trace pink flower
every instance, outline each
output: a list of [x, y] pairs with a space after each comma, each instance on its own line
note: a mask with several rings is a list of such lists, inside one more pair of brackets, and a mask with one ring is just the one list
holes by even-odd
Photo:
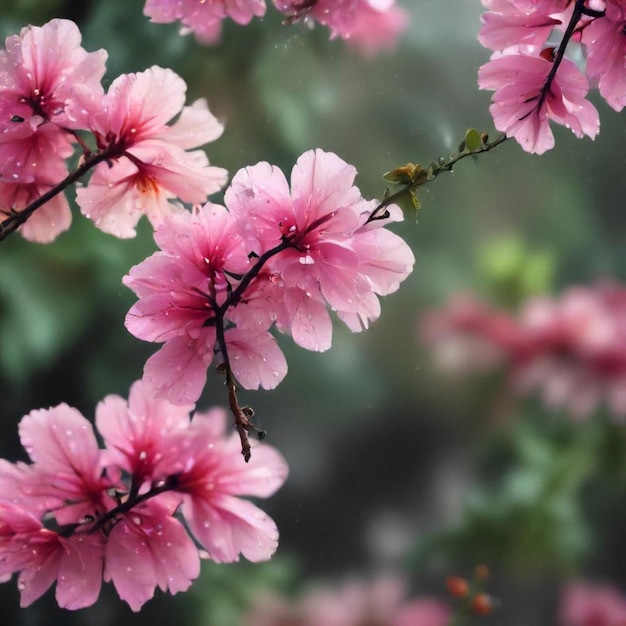
[[621, 111], [626, 104], [626, 64], [624, 60], [626, 56], [626, 3], [621, 0], [607, 3], [605, 17], [596, 19], [583, 31], [583, 41], [587, 47], [587, 61], [586, 70], [591, 81], [598, 84], [600, 93], [610, 106], [617, 111]]
[[623, 418], [626, 414], [626, 360], [624, 353], [626, 342], [626, 290], [610, 285], [599, 285], [594, 288], [571, 288], [559, 300], [537, 299], [527, 303], [520, 316], [520, 324], [526, 337], [527, 353], [516, 365], [513, 382], [525, 393], [537, 389], [541, 391], [546, 403], [551, 407], [567, 409], [572, 415], [581, 418], [590, 416], [604, 400], [613, 415]]
[[626, 288], [611, 284], [600, 284], [592, 287], [570, 288], [558, 300], [545, 297], [530, 299], [517, 315], [491, 310], [481, 303], [471, 300], [454, 299], [446, 311], [429, 314], [423, 322], [424, 335], [444, 364], [467, 370], [478, 367], [505, 370], [509, 375], [510, 384], [516, 392], [526, 394], [538, 391], [549, 409], [566, 409], [572, 416], [580, 419], [588, 417], [604, 403], [610, 414], [619, 419], [626, 417]]
[[54, 19], [41, 27], [31, 26], [23, 28], [20, 34], [7, 37], [4, 51], [0, 51], [0, 117], [4, 136], [3, 143], [14, 133], [21, 134], [25, 127], [34, 134], [41, 125], [53, 123], [59, 134], [58, 141], [68, 141], [63, 128], [76, 128], [72, 116], [68, 114], [68, 107], [74, 103], [74, 87], [79, 84], [94, 94], [102, 93], [100, 82], [104, 74], [106, 53], [102, 50], [88, 54], [80, 45], [81, 35], [77, 26], [69, 20]]
[[[71, 221], [71, 213], [66, 196], [61, 193], [56, 195], [37, 210], [32, 215], [19, 229], [22, 236], [27, 240], [40, 243], [48, 243], [54, 240], [56, 236], [70, 227]], [[0, 211], [8, 211], [12, 209], [20, 211], [49, 191], [53, 187], [40, 183], [5, 183], [0, 180]], [[0, 213], [0, 224], [8, 217]]]
[[282, 485], [289, 471], [283, 457], [271, 447], [263, 444], [256, 446], [249, 463], [242, 463], [239, 439], [236, 432], [225, 438], [226, 416], [224, 411], [214, 410], [207, 413], [195, 413], [188, 433], [181, 433], [172, 439], [162, 466], [163, 470], [176, 477], [174, 489], [183, 496], [182, 513], [193, 535], [207, 551], [211, 559], [217, 562], [230, 562], [238, 560], [240, 555], [253, 562], [269, 559], [278, 547], [278, 531], [274, 522], [255, 505], [238, 496], [269, 497]]
[[176, 21], [181, 21], [183, 25], [182, 33], [193, 32], [198, 40], [203, 43], [214, 43], [219, 40], [221, 33], [221, 23], [223, 19], [229, 18], [241, 25], [248, 24], [255, 16], [262, 17], [266, 9], [265, 0], [208, 0], [201, 2], [197, 0], [146, 0], [144, 14], [151, 18], [151, 22], [162, 23], [170, 23]]
[[[155, 66], [142, 73], [123, 75], [112, 82], [104, 103], [93, 100], [90, 92], [83, 93], [81, 110], [90, 112], [90, 128], [95, 135], [100, 149], [111, 154], [110, 162], [97, 165], [87, 186], [77, 190], [77, 201], [82, 210], [101, 230], [122, 238], [134, 237], [135, 226], [142, 214], [146, 214], [155, 228], [161, 224], [166, 216], [177, 210], [169, 201], [175, 198], [194, 204], [205, 202], [208, 195], [220, 189], [227, 179], [225, 170], [209, 165], [206, 154], [202, 150], [186, 151], [214, 140], [221, 135], [223, 128], [211, 114], [204, 100], [197, 101], [190, 107], [184, 107], [186, 86], [183, 80], [172, 71]], [[179, 119], [170, 127], [166, 123], [179, 113]]]
[[488, 306], [468, 294], [455, 294], [446, 305], [445, 309], [429, 312], [422, 319], [419, 330], [422, 339], [432, 347], [435, 362], [442, 371], [448, 373], [463, 374], [479, 371], [490, 371], [506, 365], [513, 354], [519, 350], [519, 344], [522, 338], [515, 320], [509, 315], [491, 310]]
[[276, 548], [278, 533], [274, 522], [248, 501], [241, 500], [239, 496], [269, 497], [281, 486], [287, 475], [287, 465], [278, 452], [265, 444], [257, 445], [249, 463], [242, 463], [239, 440], [236, 432], [226, 438], [226, 413], [216, 409], [207, 413], [196, 413], [191, 422], [185, 408], [150, 399], [142, 382], [133, 384], [128, 405], [118, 396], [109, 396], [98, 406], [97, 423], [112, 454], [111, 461], [120, 457], [120, 466], [127, 471], [134, 467], [137, 486], [149, 479], [155, 485], [171, 479], [171, 494], [182, 500], [183, 515], [195, 537], [203, 544], [212, 559], [221, 562], [237, 560], [240, 553], [250, 560], [257, 561], [269, 558]]
[[516, 53], [512, 52], [494, 58], [479, 69], [479, 85], [481, 89], [495, 90], [490, 109], [496, 128], [517, 140], [526, 152], [541, 154], [554, 146], [554, 137], [549, 125], [550, 120], [570, 128], [577, 137], [588, 136], [593, 139], [599, 131], [599, 117], [596, 108], [585, 99], [588, 89], [587, 80], [570, 60], [564, 58], [547, 91], [545, 85], [553, 63], [540, 56], [535, 56], [523, 51]]
[[[164, 346], [148, 360], [144, 369], [144, 382], [152, 392], [177, 404], [194, 403], [205, 385], [207, 368], [214, 359], [217, 337], [215, 318], [237, 278], [250, 270], [251, 264], [235, 218], [222, 207], [208, 204], [191, 214], [184, 213], [174, 216], [154, 235], [161, 250], [133, 268], [123, 282], [141, 298], [128, 313], [125, 324], [131, 333], [143, 340], [165, 342]], [[266, 330], [273, 318], [265, 315], [266, 325], [256, 326], [253, 332], [244, 333], [238, 329], [227, 329], [225, 336], [227, 345], [233, 344], [232, 370], [240, 382], [250, 388], [274, 388], [286, 374], [286, 362], [274, 339]]]
[[106, 491], [114, 485], [102, 475], [101, 453], [91, 426], [77, 410], [64, 403], [48, 410], [41, 409], [33, 411], [21, 420], [19, 426], [20, 439], [33, 464], [33, 472], [25, 478], [24, 489], [27, 495], [49, 498], [48, 508], [53, 510], [59, 524], [73, 523], [82, 518], [94, 515], [107, 509], [110, 503]]
[[[332, 153], [317, 150], [304, 153], [294, 166], [291, 177], [291, 189], [280, 169], [264, 162], [238, 171], [225, 195], [225, 203], [239, 221], [243, 235], [251, 249], [259, 255], [283, 242], [288, 242], [289, 246], [269, 260], [268, 267], [281, 277], [284, 288], [284, 299], [294, 341], [306, 349], [322, 351], [331, 347], [332, 325], [327, 306], [336, 311], [339, 317], [354, 331], [367, 328], [369, 321], [376, 319], [380, 312], [377, 296], [393, 292], [412, 270], [414, 257], [407, 245], [397, 236], [385, 230], [383, 221], [375, 221], [363, 227], [374, 206], [363, 199], [353, 183], [357, 171]], [[392, 219], [401, 219], [400, 211], [391, 207]]]
[[108, 396], [97, 408], [97, 421], [109, 449], [99, 450], [91, 426], [76, 410], [66, 405], [31, 412], [20, 423], [20, 437], [33, 463], [14, 465], [0, 459], [0, 582], [5, 582], [16, 572], [24, 606], [30, 604], [57, 580], [57, 600], [62, 607], [75, 609], [90, 605], [97, 599], [102, 579], [112, 582], [121, 598], [136, 612], [153, 596], [156, 586], [173, 594], [188, 589], [201, 570], [199, 552], [187, 530], [188, 526], [216, 562], [237, 560], [241, 554], [253, 561], [269, 558], [276, 548], [278, 535], [275, 523], [254, 505], [239, 496], [269, 497], [283, 484], [287, 474], [286, 462], [276, 450], [260, 443], [249, 465], [242, 462], [237, 435], [225, 436], [225, 413], [217, 410], [189, 418], [190, 407], [179, 407], [149, 397], [141, 381], [134, 384], [128, 402], [117, 396]]
[[137, 381], [131, 386], [128, 401], [117, 395], [108, 395], [96, 406], [96, 424], [108, 447], [104, 453], [107, 465], [113, 464], [132, 475], [139, 486], [143, 486], [145, 482], [152, 482], [163, 476], [158, 467], [169, 438], [178, 431], [185, 431], [189, 426], [189, 413], [195, 407], [191, 404], [186, 406], [173, 405], [164, 400], [156, 399], [147, 393], [143, 381]]
[[[106, 54], [103, 50], [89, 54], [80, 46], [81, 36], [77, 26], [69, 20], [54, 19], [41, 27], [30, 26], [23, 29], [20, 34], [6, 38], [6, 49], [0, 52], [0, 182], [0, 209], [20, 211], [34, 199], [61, 181], [68, 173], [64, 162], [73, 152], [72, 137], [67, 129], [85, 128], [69, 113], [76, 101], [75, 86], [79, 84], [96, 99], [102, 94], [100, 81], [104, 73]], [[26, 239], [43, 243], [49, 242], [69, 227], [71, 216], [65, 197], [61, 193], [53, 201], [38, 212], [19, 230]]]
[[92, 604], [97, 600], [102, 582], [103, 536], [79, 533], [67, 538], [43, 527], [38, 518], [18, 505], [0, 499], [0, 580], [8, 580], [11, 574], [19, 571], [18, 588], [21, 593], [21, 607], [27, 607], [40, 597], [56, 581], [56, 599], [60, 607], [73, 610], [83, 608]]
[[626, 598], [614, 587], [607, 585], [596, 585], [581, 581], [568, 584], [562, 592], [559, 622], [560, 626], [623, 626], [626, 622]]

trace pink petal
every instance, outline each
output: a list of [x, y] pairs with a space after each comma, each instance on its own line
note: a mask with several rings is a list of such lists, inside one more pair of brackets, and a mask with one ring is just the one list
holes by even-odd
[[[328, 214], [340, 213], [334, 227], [344, 231], [358, 226], [358, 215], [348, 210], [360, 200], [360, 193], [353, 183], [357, 170], [334, 154], [317, 149], [306, 152], [299, 157], [292, 171], [291, 178], [291, 187], [294, 207], [300, 226]], [[338, 226], [341, 219], [341, 227]]]
[[187, 590], [200, 572], [200, 561], [197, 549], [181, 524], [158, 505], [153, 502], [148, 506], [144, 506], [132, 512], [117, 523], [111, 532], [107, 545], [104, 578], [112, 581], [121, 599], [125, 600], [133, 611], [137, 612], [145, 602], [153, 597], [156, 586], [173, 594]]
[[266, 498], [272, 496], [284, 483], [288, 474], [288, 466], [283, 456], [274, 448], [263, 443], [254, 447], [252, 455], [248, 463], [241, 463], [239, 458], [240, 442], [237, 435], [232, 435], [228, 443], [229, 447], [233, 448], [235, 462], [223, 468], [219, 480], [220, 489], [227, 493], [235, 496], [239, 495]]
[[183, 336], [179, 336], [170, 340], [158, 351], [148, 359], [144, 367], [144, 374], [143, 379], [147, 389], [157, 397], [166, 399], [174, 404], [185, 405], [195, 403], [202, 391], [206, 381], [206, 370], [213, 357], [213, 346], [206, 346], [206, 338], [202, 336], [196, 340]]
[[281, 382], [287, 372], [287, 362], [274, 337], [269, 332], [246, 329], [233, 328], [228, 330], [225, 335], [231, 368], [238, 382], [246, 389], [273, 389]]
[[39, 469], [57, 477], [68, 476], [96, 482], [99, 475], [100, 461], [100, 451], [90, 423], [75, 409], [65, 404], [61, 404], [56, 407], [33, 411], [21, 419], [19, 426], [20, 439], [31, 459]]
[[114, 80], [108, 90], [107, 103], [110, 119], [109, 128], [101, 130], [104, 137], [109, 130], [119, 137], [127, 137], [131, 131], [136, 142], [162, 132], [167, 122], [180, 112], [185, 103], [186, 84], [174, 71], [157, 66], [153, 66], [147, 70], [133, 74], [123, 74]]
[[209, 502], [187, 496], [183, 505], [183, 514], [193, 534], [209, 553], [211, 559], [217, 562], [229, 562], [238, 561], [240, 552], [248, 560], [255, 562], [266, 560], [272, 556], [278, 546], [278, 531], [273, 520], [257, 507], [250, 502], [229, 496], [216, 497]]
[[195, 405], [180, 406], [149, 396], [142, 381], [137, 381], [132, 385], [128, 402], [116, 395], [107, 396], [96, 408], [96, 425], [113, 457], [122, 468], [130, 472], [138, 479], [152, 478], [151, 473], [156, 465], [169, 436], [173, 433], [188, 428], [190, 423], [189, 414]]
[[103, 538], [99, 533], [91, 534], [75, 534], [70, 539], [60, 538], [61, 552], [56, 590], [56, 600], [60, 607], [72, 610], [80, 609], [94, 604], [98, 598], [102, 582]]
[[322, 352], [330, 348], [332, 341], [332, 322], [325, 305], [321, 302], [315, 299], [305, 291], [294, 286], [285, 290], [285, 301], [291, 324], [290, 330], [293, 340], [302, 347], [309, 350]]
[[183, 107], [179, 118], [160, 138], [177, 145], [186, 150], [198, 147], [213, 141], [222, 135], [224, 127], [209, 110], [206, 99], [198, 99], [190, 106]]

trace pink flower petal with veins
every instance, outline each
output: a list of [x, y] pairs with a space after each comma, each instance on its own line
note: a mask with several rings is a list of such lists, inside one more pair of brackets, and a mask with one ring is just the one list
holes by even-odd
[[250, 329], [233, 328], [226, 331], [225, 336], [231, 368], [238, 382], [246, 389], [273, 389], [281, 382], [287, 372], [287, 363], [283, 353], [277, 344], [275, 339], [269, 332]]
[[153, 597], [156, 587], [174, 594], [188, 589], [193, 581], [200, 574], [200, 562], [198, 550], [180, 522], [171, 516], [171, 511], [152, 501], [135, 509], [116, 523], [111, 532], [106, 547], [106, 561], [104, 573], [104, 579], [113, 583], [121, 599], [125, 600], [133, 611], [138, 612], [144, 603]]

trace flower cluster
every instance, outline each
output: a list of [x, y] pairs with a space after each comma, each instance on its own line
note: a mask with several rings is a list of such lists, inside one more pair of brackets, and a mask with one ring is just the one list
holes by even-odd
[[424, 319], [422, 330], [426, 340], [434, 346], [439, 363], [444, 367], [475, 371], [478, 366], [488, 370], [498, 366], [508, 371], [513, 388], [520, 393], [539, 391], [548, 407], [566, 409], [575, 417], [589, 417], [603, 401], [611, 414], [618, 418], [626, 418], [626, 288], [610, 284], [601, 284], [594, 287], [572, 287], [559, 299], [537, 298], [527, 302], [518, 316], [494, 310], [470, 297], [454, 298], [446, 310], [434, 312]]
[[[286, 22], [290, 23], [299, 19], [313, 20], [330, 28], [332, 38], [340, 36], [368, 56], [383, 50], [394, 47], [398, 36], [407, 26], [407, 14], [395, 4], [395, 0], [273, 0], [274, 6], [287, 16]], [[255, 17], [263, 17], [266, 10], [265, 0], [208, 0], [201, 2], [194, 0], [146, 0], [144, 14], [157, 23], [181, 22], [183, 34], [193, 32], [201, 43], [215, 43], [221, 36], [222, 20], [229, 18], [241, 25], [247, 24]]]
[[[85, 215], [93, 220], [100, 229], [119, 237], [134, 237], [134, 227], [142, 214], [146, 214], [154, 226], [160, 224], [165, 215], [178, 209], [170, 201], [175, 198], [191, 203], [203, 202], [226, 183], [226, 170], [209, 166], [205, 152], [193, 149], [215, 139], [222, 133], [222, 127], [209, 111], [205, 100], [198, 100], [190, 106], [184, 106], [186, 85], [173, 71], [156, 66], [137, 74], [123, 75], [114, 80], [105, 95], [101, 82], [105, 69], [106, 52], [102, 51], [88, 53], [80, 46], [81, 36], [77, 26], [69, 20], [55, 19], [40, 27], [30, 26], [6, 40], [5, 50], [0, 51], [0, 212], [0, 223], [67, 179], [68, 171], [65, 162], [78, 145], [83, 153], [81, 175], [95, 167], [88, 184], [77, 191], [77, 202]], [[33, 241], [49, 242], [69, 227], [72, 216], [63, 193], [58, 193], [21, 226], [22, 236]], [[97, 151], [92, 152], [81, 133], [91, 139]], [[176, 116], [176, 123], [167, 125]]]
[[[612, 108], [620, 112], [626, 103], [626, 2], [622, 0], [482, 0], [487, 10], [483, 15], [479, 41], [494, 52], [490, 61], [479, 69], [478, 80], [480, 88], [495, 91], [489, 108], [497, 129], [516, 139], [526, 151], [540, 154], [554, 146], [554, 138], [549, 124], [550, 120], [571, 129], [578, 138], [586, 135], [594, 139], [599, 131], [599, 118], [597, 110], [587, 99], [590, 82]], [[573, 43], [583, 47], [586, 57], [585, 74], [574, 61], [564, 56], [566, 47]], [[553, 32], [560, 36], [560, 45], [549, 43]]]
[[258, 598], [244, 623], [249, 626], [277, 626], [288, 623], [294, 626], [356, 626], [367, 623], [373, 626], [446, 626], [449, 622], [452, 611], [442, 602], [429, 598], [418, 598], [407, 601], [403, 599], [405, 594], [404, 584], [398, 578], [384, 577], [369, 583], [357, 580], [349, 580], [332, 589], [321, 587], [311, 589], [295, 603], [291, 603], [281, 597], [274, 595], [265, 595]]
[[212, 204], [170, 217], [154, 235], [160, 250], [132, 269], [123, 281], [140, 298], [126, 316], [126, 327], [139, 339], [166, 344], [145, 363], [144, 380], [152, 393], [180, 405], [197, 400], [205, 383], [207, 367], [219, 353], [218, 359], [245, 389], [274, 388], [287, 373], [286, 361], [269, 329], [275, 325], [279, 331], [289, 333], [297, 344], [308, 350], [323, 351], [331, 346], [332, 326], [329, 308], [354, 332], [360, 331], [381, 314], [378, 296], [394, 292], [413, 269], [414, 257], [406, 242], [383, 226], [389, 221], [402, 219], [402, 211], [393, 205], [387, 208], [388, 219], [370, 219], [377, 203], [363, 199], [353, 183], [357, 171], [332, 153], [317, 150], [304, 153], [293, 168], [290, 186], [280, 169], [265, 162], [239, 170], [225, 194], [225, 207]]
[[559, 618], [559, 626], [621, 626], [626, 623], [626, 597], [613, 587], [607, 584], [592, 584], [582, 581], [569, 583], [563, 590], [560, 603]]
[[[217, 562], [233, 562], [241, 555], [254, 562], [268, 559], [277, 548], [278, 532], [273, 521], [252, 503], [238, 496], [269, 497], [284, 483], [288, 466], [278, 452], [263, 443], [256, 448], [254, 458], [247, 466], [241, 463], [237, 435], [225, 436], [225, 413], [217, 409], [188, 418], [193, 406], [177, 406], [148, 397], [141, 381], [131, 387], [129, 401], [114, 395], [106, 397], [96, 408], [96, 423], [107, 447], [100, 450], [90, 423], [75, 409], [64, 404], [45, 410], [35, 410], [21, 420], [18, 432], [32, 464], [0, 462], [0, 581], [6, 581], [17, 572], [22, 607], [34, 602], [56, 581], [56, 596], [59, 606], [75, 610], [95, 603], [103, 580], [112, 582], [121, 598], [136, 612], [152, 596], [157, 586], [172, 593], [186, 590], [199, 573], [201, 554]], [[203, 548], [200, 552], [191, 537]]]

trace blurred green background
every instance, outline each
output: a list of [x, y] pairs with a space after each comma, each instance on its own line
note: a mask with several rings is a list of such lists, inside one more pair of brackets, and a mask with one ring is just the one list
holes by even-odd
[[[511, 626], [555, 624], [558, 589], [571, 576], [601, 578], [626, 587], [626, 547], [622, 536], [626, 514], [626, 444], [623, 430], [600, 415], [587, 424], [574, 424], [561, 414], [547, 414], [532, 400], [521, 406], [505, 402], [498, 378], [452, 382], [433, 371], [428, 351], [417, 339], [418, 318], [460, 288], [510, 302], [542, 289], [555, 290], [605, 277], [625, 280], [626, 129], [622, 118], [595, 97], [603, 125], [597, 141], [578, 140], [567, 130], [556, 128], [557, 148], [541, 157], [527, 155], [512, 141], [473, 162], [467, 158], [421, 193], [419, 224], [410, 218], [394, 228], [415, 250], [415, 271], [398, 292], [382, 301], [382, 316], [367, 333], [355, 335], [337, 324], [332, 349], [324, 354], [307, 353], [280, 336], [291, 370], [275, 392], [243, 394], [292, 468], [286, 487], [263, 505], [281, 529], [280, 550], [269, 564], [203, 565], [203, 573], [190, 592], [173, 597], [159, 593], [135, 616], [107, 584], [96, 607], [73, 613], [57, 610], [52, 594], [21, 611], [15, 581], [0, 586], [0, 625], [159, 624], [226, 626], [237, 624], [254, 596], [266, 588], [290, 595], [313, 581], [334, 581], [350, 575], [370, 576], [389, 569], [406, 574], [412, 596], [427, 593], [445, 597], [444, 578], [449, 573], [469, 574], [475, 563], [486, 562], [494, 573], [488, 589], [502, 603], [496, 615], [481, 622]], [[207, 147], [210, 161], [231, 171], [264, 159], [288, 171], [301, 153], [316, 146], [334, 152], [359, 169], [357, 182], [366, 197], [381, 197], [386, 189], [381, 174], [410, 161], [424, 164], [455, 151], [468, 126], [494, 133], [488, 112], [489, 94], [477, 91], [476, 70], [489, 56], [476, 40], [481, 10], [479, 0], [399, 0], [412, 18], [396, 52], [365, 60], [340, 41], [329, 41], [326, 28], [281, 27], [281, 15], [269, 7], [266, 17], [244, 28], [227, 22], [221, 44], [203, 48], [190, 37], [179, 37], [177, 25], [155, 25], [142, 15], [142, 0], [15, 0], [0, 7], [0, 32], [5, 36], [57, 16], [78, 22], [88, 51], [104, 47], [109, 53], [107, 84], [118, 75], [158, 64], [176, 70], [189, 84], [189, 101], [202, 96], [227, 127], [222, 138]], [[29, 410], [67, 402], [92, 419], [96, 403], [110, 392], [125, 396], [155, 346], [135, 340], [123, 327], [124, 315], [135, 299], [120, 278], [155, 249], [148, 223], [142, 222], [137, 239], [122, 242], [102, 233], [76, 211], [72, 228], [49, 246], [31, 244], [14, 235], [0, 245], [0, 457], [23, 460], [15, 425]], [[213, 374], [198, 407], [227, 404], [221, 379]], [[544, 267], [533, 278], [519, 279], [533, 253], [542, 255]], [[522, 262], [500, 273], [512, 246], [521, 251]], [[478, 262], [489, 249], [492, 262]]]

